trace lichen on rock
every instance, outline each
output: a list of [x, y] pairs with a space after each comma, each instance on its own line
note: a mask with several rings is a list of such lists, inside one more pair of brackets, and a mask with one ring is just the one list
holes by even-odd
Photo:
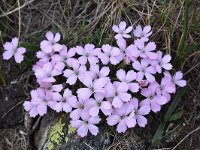
[[[48, 150], [52, 150], [54, 149], [54, 145], [59, 145], [62, 141], [63, 138], [65, 134], [64, 135], [63, 127], [65, 126], [65, 122], [61, 121], [63, 120], [63, 114], [62, 117], [59, 118], [59, 119], [54, 126], [53, 125], [49, 131], [48, 141], [47, 144]], [[65, 116], [64, 118], [66, 118]]]

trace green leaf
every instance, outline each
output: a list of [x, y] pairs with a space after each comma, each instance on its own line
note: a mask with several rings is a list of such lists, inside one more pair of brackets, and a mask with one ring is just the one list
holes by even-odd
[[184, 92], [185, 92], [185, 88], [180, 88], [182, 89], [177, 90], [177, 92], [174, 99], [169, 108], [165, 115], [164, 120], [164, 122], [167, 122], [168, 120], [168, 118], [170, 118], [175, 109], [180, 101], [182, 96], [183, 96]]
[[4, 73], [3, 74], [2, 70], [0, 70], [0, 80], [3, 84], [3, 86], [6, 86], [6, 83]]
[[40, 47], [34, 44], [24, 43], [26, 42], [21, 42], [20, 45], [21, 46], [29, 50], [37, 51], [40, 50]]
[[172, 114], [176, 108], [181, 99], [182, 95], [183, 96], [185, 89], [183, 88], [179, 90], [178, 89], [174, 99], [165, 115], [164, 118], [160, 124], [152, 140], [152, 144], [155, 145], [159, 145], [161, 140], [162, 135], [163, 135], [166, 123], [170, 121], [170, 119], [168, 118], [174, 119], [178, 118], [180, 115], [181, 114], [176, 115], [178, 114], [174, 114], [174, 117]]
[[161, 140], [161, 138], [163, 134], [165, 126], [165, 123], [163, 122], [161, 122], [155, 134], [154, 135], [153, 139], [152, 140], [152, 144], [155, 145], [159, 145]]
[[168, 121], [175, 121], [181, 118], [183, 113], [183, 111], [180, 111], [170, 116], [170, 118], [168, 118]]
[[182, 35], [180, 40], [179, 43], [177, 52], [178, 52], [174, 60], [173, 65], [176, 68], [180, 68], [181, 64], [182, 61], [180, 60], [183, 60], [185, 56], [187, 47], [186, 40], [187, 33], [188, 29], [188, 19], [189, 5], [188, 0], [185, 0], [184, 11], [184, 27]]

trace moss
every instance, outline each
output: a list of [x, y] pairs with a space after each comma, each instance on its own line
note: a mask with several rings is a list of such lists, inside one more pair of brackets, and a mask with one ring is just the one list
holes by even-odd
[[55, 145], [57, 145], [61, 143], [62, 142], [62, 138], [64, 137], [63, 127], [65, 126], [65, 123], [62, 123], [62, 116], [56, 123], [54, 126], [52, 126], [49, 132], [48, 142], [47, 144], [48, 150], [53, 150]]
[[69, 137], [68, 137], [69, 136], [75, 132], [76, 130], [76, 128], [73, 128], [69, 123], [68, 127], [68, 136], [67, 136], [66, 135], [65, 139], [66, 144], [69, 140]]
[[73, 128], [69, 123], [68, 128], [68, 135], [74, 133], [76, 130], [76, 128]]

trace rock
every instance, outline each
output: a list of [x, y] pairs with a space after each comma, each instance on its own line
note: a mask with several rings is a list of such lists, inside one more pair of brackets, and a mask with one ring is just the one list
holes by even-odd
[[[99, 132], [97, 136], [94, 136], [90, 134], [87, 136], [83, 138], [77, 135], [76, 130], [72, 127], [70, 126], [69, 121], [68, 115], [64, 113], [60, 114], [62, 113], [47, 112], [49, 113], [43, 117], [37, 130], [35, 131], [34, 136], [34, 144], [36, 149], [39, 150], [94, 150], [98, 150], [111, 149], [120, 143], [121, 140], [117, 140], [119, 139], [123, 139], [123, 143], [121, 143], [126, 150], [131, 149], [135, 149], [135, 148], [139, 150], [144, 148], [144, 141], [134, 133], [130, 132], [128, 132], [125, 134], [118, 134], [114, 133], [111, 134], [111, 128], [106, 125], [102, 124], [99, 125]], [[132, 135], [127, 136], [128, 133], [131, 133]], [[115, 130], [112, 130], [113, 133], [114, 131]], [[125, 144], [124, 142], [125, 139]]]
[[67, 114], [59, 114], [51, 112], [47, 114], [47, 115], [43, 117], [37, 130], [35, 131], [34, 136], [34, 144], [37, 150], [76, 150], [78, 149], [83, 150], [92, 149], [99, 150], [103, 149], [111, 144], [111, 140], [109, 131], [104, 127], [100, 127], [100, 133], [96, 136], [89, 135], [86, 137], [82, 138], [77, 135], [75, 129], [69, 125], [69, 118], [65, 115]]

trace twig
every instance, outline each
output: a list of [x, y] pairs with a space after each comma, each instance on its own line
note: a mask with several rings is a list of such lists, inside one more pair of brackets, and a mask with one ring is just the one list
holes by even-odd
[[11, 14], [25, 7], [29, 4], [35, 1], [36, 0], [32, 0], [28, 1], [26, 4], [26, 2], [22, 5], [19, 7], [14, 9], [14, 10], [4, 13], [1, 15], [0, 14], [0, 18]]
[[90, 148], [90, 149], [95, 150], [95, 149], [85, 142], [83, 143]]
[[174, 146], [172, 150], [175, 150], [186, 138], [192, 134], [200, 129], [200, 126], [194, 130], [186, 135], [175, 147]]
[[21, 25], [21, 15], [20, 2], [21, 1], [17, 0], [19, 11], [19, 24], [18, 22], [19, 26], [18, 37], [18, 39], [20, 39]]
[[21, 101], [19, 102], [14, 106], [10, 109], [9, 110], [9, 111], [4, 114], [1, 118], [1, 120], [5, 118], [9, 113], [22, 103], [25, 101]]

